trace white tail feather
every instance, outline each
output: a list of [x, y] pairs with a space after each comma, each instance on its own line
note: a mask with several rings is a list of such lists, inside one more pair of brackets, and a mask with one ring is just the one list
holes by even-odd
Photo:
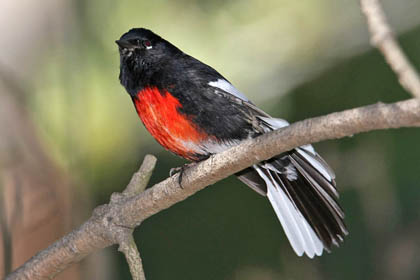
[[[335, 175], [332, 173], [321, 163], [313, 156], [309, 154], [307, 149], [308, 145], [305, 147], [301, 147], [296, 149], [296, 151], [300, 154], [315, 168], [322, 174], [322, 176], [330, 182], [335, 179]], [[309, 146], [310, 147], [313, 149], [312, 146]]]
[[[311, 145], [304, 145], [291, 151], [288, 158], [281, 155], [277, 158], [273, 158], [274, 164], [268, 161], [252, 166], [264, 181], [267, 188], [266, 194], [277, 216], [294, 251], [300, 256], [304, 254], [311, 258], [322, 255], [324, 249], [330, 250], [332, 244], [338, 245], [348, 233], [343, 221], [344, 213], [335, 200], [339, 196], [335, 186], [335, 174], [324, 160], [319, 156]], [[258, 116], [261, 121], [261, 126], [266, 132], [288, 126], [288, 122], [282, 119]], [[257, 180], [253, 182], [250, 176], [253, 185], [242, 179], [246, 183], [255, 189], [261, 182]], [[302, 213], [315, 223], [317, 234]], [[293, 189], [303, 187], [298, 190]]]
[[267, 186], [267, 196], [272, 206], [282, 225], [286, 235], [293, 249], [298, 256], [302, 256], [304, 252], [308, 257], [312, 258], [316, 255], [318, 256], [322, 255], [323, 247], [322, 243], [306, 220], [294, 204], [283, 190], [272, 177], [270, 178], [262, 171], [260, 167], [254, 166], [255, 169], [264, 180]]
[[[290, 207], [289, 210], [290, 213], [294, 219], [303, 238], [304, 244], [304, 252], [311, 258], [313, 258], [315, 253], [319, 251], [321, 255], [323, 247], [319, 239], [315, 235], [312, 229], [306, 221], [302, 214], [297, 209], [296, 205], [286, 196], [286, 192], [284, 186], [281, 188], [269, 172], [270, 176], [271, 182], [273, 182], [275, 186], [273, 193], [272, 191], [272, 196], [275, 203], [279, 205], [279, 197], [280, 195], [282, 200]], [[281, 185], [283, 183], [280, 181]]]

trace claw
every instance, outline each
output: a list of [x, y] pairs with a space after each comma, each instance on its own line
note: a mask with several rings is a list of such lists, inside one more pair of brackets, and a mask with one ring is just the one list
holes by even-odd
[[185, 167], [185, 166], [186, 165], [182, 166], [178, 176], [178, 183], [181, 189], [184, 189], [182, 185], [182, 179]]
[[181, 171], [182, 167], [175, 167], [170, 169], [169, 176], [171, 177], [177, 173]]
[[187, 168], [195, 164], [193, 163], [187, 163], [189, 164], [185, 164], [180, 167], [171, 168], [169, 174], [171, 177], [176, 174], [178, 173], [178, 184], [179, 184], [181, 189], [183, 189], [182, 182], [183, 174]]

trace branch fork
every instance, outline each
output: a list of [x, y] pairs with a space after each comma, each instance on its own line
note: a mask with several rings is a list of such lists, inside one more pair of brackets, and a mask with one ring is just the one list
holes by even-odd
[[147, 154], [138, 172], [133, 175], [131, 181], [122, 193], [112, 193], [109, 204], [100, 206], [94, 210], [94, 214], [102, 223], [106, 237], [113, 244], [119, 244], [118, 250], [124, 254], [128, 264], [133, 280], [145, 280], [145, 277], [140, 254], [133, 237], [133, 232], [136, 226], [141, 225], [139, 223], [132, 227], [124, 224], [124, 221], [120, 221], [120, 217], [118, 209], [130, 199], [144, 191], [147, 186], [157, 161], [155, 157]]

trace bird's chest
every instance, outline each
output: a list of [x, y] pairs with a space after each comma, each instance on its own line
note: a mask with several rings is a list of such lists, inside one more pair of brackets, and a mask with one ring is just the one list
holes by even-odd
[[139, 116], [146, 128], [152, 135], [162, 146], [178, 155], [191, 160], [197, 159], [196, 155], [202, 153], [202, 144], [208, 141], [209, 137], [206, 133], [197, 127], [190, 116], [180, 113], [179, 109], [183, 108], [178, 99], [173, 96], [168, 92], [162, 92], [156, 88], [145, 88], [137, 94], [137, 97], [133, 98], [135, 107]]

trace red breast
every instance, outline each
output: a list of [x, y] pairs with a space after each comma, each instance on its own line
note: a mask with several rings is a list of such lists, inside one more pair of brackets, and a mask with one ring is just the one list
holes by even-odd
[[147, 129], [156, 140], [164, 147], [174, 153], [185, 158], [192, 160], [196, 159], [195, 154], [200, 153], [200, 144], [209, 139], [209, 136], [195, 125], [192, 121], [192, 117], [178, 112], [182, 106], [177, 98], [176, 98], [167, 91], [162, 92], [155, 87], [149, 87], [140, 91], [134, 99], [134, 104], [138, 114]]

